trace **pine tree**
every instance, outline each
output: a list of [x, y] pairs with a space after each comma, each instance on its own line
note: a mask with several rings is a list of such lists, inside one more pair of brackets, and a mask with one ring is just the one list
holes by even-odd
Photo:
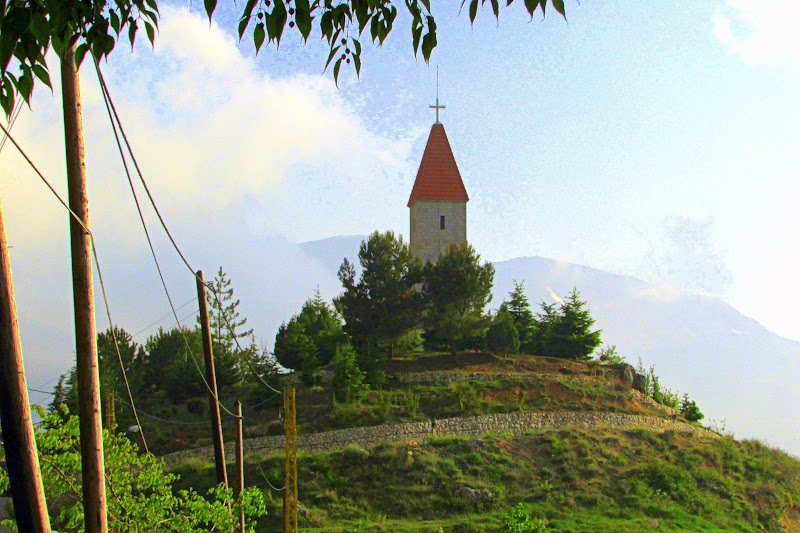
[[375, 232], [360, 245], [359, 260], [363, 269], [358, 279], [353, 265], [346, 259], [341, 266], [338, 275], [344, 289], [343, 293], [334, 299], [334, 305], [345, 320], [344, 330], [349, 334], [358, 347], [364, 363], [378, 368], [387, 353], [391, 357], [398, 342], [408, 331], [418, 325], [422, 301], [420, 293], [413, 288], [420, 281], [421, 265], [418, 259], [412, 255], [402, 238], [390, 231], [383, 234]]
[[549, 305], [542, 302], [542, 312], [539, 316], [542, 326], [542, 343], [543, 355], [563, 358], [584, 360], [588, 358], [601, 343], [601, 330], [591, 331], [595, 321], [591, 316], [589, 310], [585, 308], [586, 302], [580, 300], [580, 295], [575, 287], [558, 309], [554, 304]]
[[351, 344], [346, 344], [337, 348], [333, 361], [333, 375], [331, 385], [335, 400], [346, 402], [357, 401], [363, 399], [370, 386], [366, 383], [366, 375], [359, 367], [357, 363], [357, 355]]
[[209, 307], [209, 322], [213, 340], [217, 344], [222, 345], [227, 351], [234, 352], [238, 339], [250, 339], [253, 335], [253, 329], [241, 331], [248, 321], [245, 317], [240, 318], [238, 307], [241, 301], [234, 298], [234, 290], [231, 282], [221, 266], [206, 294]]
[[520, 348], [520, 341], [519, 334], [515, 325], [513, 317], [508, 311], [501, 310], [496, 317], [494, 323], [489, 327], [486, 338], [487, 346], [490, 351], [501, 354], [515, 354], [519, 352]]
[[514, 289], [509, 295], [509, 300], [501, 305], [501, 310], [507, 311], [513, 318], [514, 324], [519, 334], [520, 346], [521, 353], [536, 354], [541, 347], [537, 341], [538, 335], [539, 323], [531, 310], [530, 304], [524, 290], [524, 281], [520, 282], [513, 280]]
[[215, 362], [218, 377], [225, 376], [224, 380], [230, 384], [238, 382], [251, 373], [248, 363], [252, 364], [258, 355], [258, 350], [253, 333], [253, 329], [242, 330], [246, 325], [247, 319], [240, 316], [238, 309], [241, 301], [234, 298], [234, 291], [231, 281], [220, 265], [219, 270], [206, 293], [206, 297], [209, 308], [209, 326], [211, 331]]
[[449, 342], [451, 353], [456, 354], [457, 341], [479, 335], [488, 329], [489, 322], [484, 315], [484, 309], [490, 300], [494, 274], [494, 267], [488, 262], [481, 265], [479, 256], [471, 245], [450, 247], [435, 264], [429, 263], [425, 266], [423, 277], [423, 291], [426, 307], [425, 319], [426, 332]]

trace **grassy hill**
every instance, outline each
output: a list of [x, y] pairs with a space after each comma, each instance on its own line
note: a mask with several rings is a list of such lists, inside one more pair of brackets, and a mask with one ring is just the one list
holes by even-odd
[[[800, 531], [800, 461], [755, 441], [739, 442], [728, 436], [679, 430], [657, 433], [644, 428], [632, 429], [566, 427], [554, 430], [532, 430], [522, 435], [440, 436], [425, 442], [387, 442], [365, 449], [353, 446], [328, 453], [302, 453], [299, 460], [300, 502], [307, 512], [300, 517], [303, 531], [492, 531], [509, 531], [506, 522], [515, 516], [547, 520], [547, 531]], [[583, 363], [530, 356], [499, 357], [471, 353], [454, 356], [435, 354], [392, 361], [387, 370], [391, 377], [382, 390], [371, 391], [367, 400], [354, 404], [336, 404], [324, 384], [298, 390], [298, 422], [301, 433], [364, 425], [527, 410], [607, 411], [673, 418], [677, 415], [631, 389], [620, 372]], [[282, 514], [281, 495], [266, 483], [282, 487], [282, 453], [248, 455], [246, 462], [246, 482], [260, 486], [270, 497], [269, 516], [259, 522], [259, 531], [278, 531]], [[195, 459], [173, 467], [181, 476], [180, 486], [204, 489], [214, 478], [212, 463]], [[260, 422], [250, 425], [250, 435], [278, 430], [266, 409]]]

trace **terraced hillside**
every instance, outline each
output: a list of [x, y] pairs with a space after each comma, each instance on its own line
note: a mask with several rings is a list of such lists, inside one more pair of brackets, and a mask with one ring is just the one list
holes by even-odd
[[[298, 421], [302, 442], [313, 442], [313, 434], [328, 431], [300, 455], [300, 500], [305, 510], [300, 523], [304, 530], [335, 531], [501, 531], [530, 516], [529, 525], [546, 518], [547, 531], [799, 531], [800, 463], [792, 457], [752, 441], [739, 442], [682, 421], [678, 415], [633, 389], [629, 370], [624, 367], [606, 368], [584, 363], [530, 356], [496, 357], [476, 352], [454, 356], [437, 354], [391, 361], [387, 370], [389, 378], [381, 390], [373, 390], [364, 401], [351, 404], [335, 403], [327, 387], [324, 371], [317, 387], [298, 387]], [[247, 482], [261, 486], [270, 496], [270, 515], [260, 522], [260, 531], [276, 531], [281, 513], [281, 495], [268, 486], [282, 486], [282, 453], [264, 448], [259, 453], [253, 447], [246, 460]], [[171, 463], [185, 485], [203, 489], [214, 479], [212, 462], [198, 449]], [[266, 408], [248, 431], [254, 442], [280, 430], [273, 408]], [[385, 439], [327, 445], [341, 429], [368, 427]], [[423, 439], [386, 430], [401, 424], [429, 429]], [[473, 420], [528, 420], [514, 427], [474, 426]], [[556, 421], [543, 427], [529, 422], [534, 419]], [[456, 421], [452, 424], [442, 429], [442, 421]]]

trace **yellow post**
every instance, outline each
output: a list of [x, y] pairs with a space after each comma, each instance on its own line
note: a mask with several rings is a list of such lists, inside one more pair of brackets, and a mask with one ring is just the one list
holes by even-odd
[[288, 387], [285, 394], [285, 419], [286, 441], [285, 453], [286, 461], [286, 469], [284, 499], [284, 533], [298, 533], [298, 494], [297, 471], [297, 436], [295, 391], [294, 387]]

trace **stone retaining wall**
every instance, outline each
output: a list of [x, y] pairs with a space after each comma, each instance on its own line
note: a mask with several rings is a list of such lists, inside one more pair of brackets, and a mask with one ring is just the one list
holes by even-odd
[[[298, 435], [298, 449], [309, 452], [331, 451], [351, 445], [366, 447], [385, 442], [393, 442], [414, 440], [420, 443], [433, 436], [454, 434], [478, 437], [489, 432], [514, 435], [520, 435], [531, 429], [557, 429], [569, 427], [579, 427], [586, 428], [602, 426], [618, 429], [645, 428], [657, 432], [671, 430], [688, 431], [696, 435], [716, 436], [716, 434], [704, 428], [691, 425], [677, 420], [629, 414], [604, 412], [534, 411], [517, 412], [470, 417], [429, 420], [422, 422], [352, 428], [318, 433]], [[268, 452], [283, 449], [285, 441], [283, 435], [246, 439], [243, 444], [245, 454]], [[191, 458], [209, 459], [213, 457], [213, 447], [179, 451], [162, 457], [167, 465], [174, 465]], [[232, 461], [234, 456], [233, 442], [227, 442], [226, 454]]]

